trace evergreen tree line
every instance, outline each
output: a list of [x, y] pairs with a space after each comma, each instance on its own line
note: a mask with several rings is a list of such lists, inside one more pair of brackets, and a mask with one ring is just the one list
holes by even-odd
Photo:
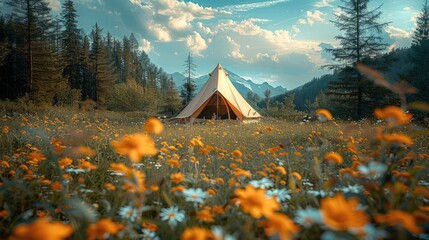
[[71, 105], [76, 104], [83, 100], [90, 100], [95, 101], [98, 108], [122, 111], [134, 111], [138, 110], [156, 113], [174, 114], [181, 106], [181, 100], [173, 79], [161, 68], [152, 63], [146, 53], [139, 49], [139, 44], [134, 34], [117, 39], [108, 32], [104, 34], [102, 28], [96, 23], [92, 30], [89, 34], [78, 28], [77, 20], [78, 16], [73, 0], [66, 0], [63, 4], [61, 13], [58, 18], [54, 18], [48, 5], [44, 0], [11, 0], [7, 2], [12, 14], [0, 15], [0, 99], [12, 99], [25, 98], [38, 104], [57, 105]]
[[274, 98], [271, 102], [285, 102], [285, 96], [294, 96], [294, 103], [297, 109], [303, 111], [311, 111], [317, 108], [327, 108], [338, 117], [359, 119], [371, 115], [375, 107], [391, 104], [400, 105], [399, 97], [387, 89], [376, 85], [355, 69], [357, 64], [364, 64], [372, 67], [382, 72], [391, 83], [403, 80], [418, 90], [416, 94], [407, 95], [407, 102], [421, 101], [429, 103], [429, 7], [428, 0], [424, 0], [422, 9], [417, 19], [417, 26], [413, 34], [411, 46], [407, 48], [397, 49], [387, 53], [387, 44], [383, 43], [380, 35], [382, 31], [389, 23], [378, 23], [381, 16], [381, 5], [374, 9], [368, 9], [369, 0], [341, 0], [342, 4], [339, 8], [341, 12], [333, 22], [342, 33], [335, 38], [340, 42], [339, 48], [327, 49], [333, 56], [334, 64], [325, 66], [335, 72], [313, 80], [299, 88]]

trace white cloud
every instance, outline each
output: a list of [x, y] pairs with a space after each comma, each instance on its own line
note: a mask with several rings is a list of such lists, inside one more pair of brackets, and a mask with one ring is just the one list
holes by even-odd
[[173, 39], [172, 38], [169, 31], [166, 27], [156, 23], [151, 23], [153, 24], [149, 24], [148, 28], [155, 37], [157, 41], [158, 40], [164, 42], [169, 42]]
[[242, 4], [225, 6], [220, 9], [231, 12], [244, 12], [259, 8], [262, 8], [272, 6], [280, 3], [287, 2], [290, 0], [274, 0], [270, 1], [266, 1], [253, 3]]
[[[250, 21], [246, 20], [239, 22], [228, 20], [218, 24], [215, 30], [218, 36], [226, 35], [227, 44], [232, 47], [229, 53], [233, 57], [249, 63], [255, 63], [263, 59], [269, 59], [273, 62], [280, 63], [283, 56], [294, 53], [305, 54], [310, 61], [319, 66], [325, 64], [325, 60], [320, 55], [322, 50], [317, 41], [301, 40], [294, 39], [290, 32], [283, 29], [273, 31], [262, 28]], [[239, 42], [240, 43], [244, 42], [251, 47], [249, 48], [240, 48]], [[218, 42], [222, 42], [222, 38], [218, 38]], [[267, 54], [271, 58], [263, 58]]]
[[61, 10], [61, 4], [59, 0], [47, 0], [48, 6], [53, 10], [51, 11], [58, 12]]
[[411, 9], [411, 7], [407, 6], [402, 9], [405, 11], [410, 11]]
[[334, 2], [334, 0], [322, 0], [316, 3], [315, 4], [314, 6], [319, 8], [326, 7], [332, 7], [334, 6], [329, 3]]
[[147, 41], [149, 40], [143, 38], [142, 40], [141, 38], [141, 50], [145, 51], [147, 53], [151, 52], [154, 48], [150, 41]]
[[299, 33], [302, 31], [295, 25], [292, 26], [292, 31], [295, 33]]
[[311, 26], [316, 22], [320, 22], [322, 23], [326, 21], [326, 20], [324, 17], [326, 14], [318, 10], [313, 11], [315, 12], [307, 11], [306, 14], [306, 18], [300, 19], [299, 18], [298, 23], [302, 25], [306, 25], [307, 24]]
[[207, 44], [206, 42], [201, 36], [198, 32], [194, 31], [193, 35], [189, 35], [186, 40], [186, 44], [190, 50], [190, 51], [196, 55], [201, 56], [201, 51], [205, 50], [207, 48]]
[[202, 22], [197, 22], [197, 26], [199, 30], [200, 30], [206, 34], [210, 34], [211, 33], [211, 29], [208, 27], [204, 26]]
[[390, 25], [387, 28], [386, 26], [385, 32], [389, 34], [390, 38], [394, 39], [401, 38], [411, 38], [412, 33], [408, 31], [398, 28], [394, 27]]

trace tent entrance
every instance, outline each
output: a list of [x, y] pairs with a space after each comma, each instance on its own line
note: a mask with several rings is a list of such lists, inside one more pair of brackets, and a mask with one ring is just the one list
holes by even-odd
[[213, 119], [237, 119], [237, 116], [234, 111], [233, 108], [223, 96], [218, 92], [215, 92], [209, 99], [206, 104], [198, 115], [197, 119], [198, 118]]

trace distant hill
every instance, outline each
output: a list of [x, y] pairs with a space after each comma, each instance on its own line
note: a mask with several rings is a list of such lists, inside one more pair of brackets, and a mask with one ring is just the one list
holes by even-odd
[[[336, 80], [339, 77], [335, 74], [328, 74], [321, 77], [317, 77], [308, 82], [303, 85], [291, 90], [284, 94], [279, 95], [272, 98], [272, 103], [281, 101], [280, 102], [284, 101], [285, 95], [294, 94], [294, 103], [297, 110], [304, 111], [308, 111], [308, 107], [307, 104], [314, 102], [317, 96], [324, 92], [328, 85], [330, 81]], [[403, 48], [401, 49], [396, 49], [390, 53], [394, 61], [389, 70], [385, 71], [383, 73], [387, 80], [391, 82], [395, 82], [401, 79], [401, 76], [407, 75], [411, 71], [413, 67], [411, 56], [411, 48]], [[261, 100], [261, 105], [263, 102]]]
[[[283, 94], [288, 90], [280, 86], [276, 87], [271, 86], [269, 83], [265, 82], [261, 84], [254, 83], [253, 81], [245, 79], [238, 75], [226, 69], [225, 69], [228, 73], [231, 81], [236, 88], [243, 97], [246, 97], [248, 93], [252, 91], [258, 95], [262, 98], [264, 98], [264, 91], [268, 89], [271, 91], [271, 96], [275, 96]], [[171, 75], [178, 89], [180, 90], [186, 77], [180, 73], [175, 72]], [[200, 90], [209, 78], [209, 75], [203, 75], [193, 80], [197, 86], [197, 92]]]

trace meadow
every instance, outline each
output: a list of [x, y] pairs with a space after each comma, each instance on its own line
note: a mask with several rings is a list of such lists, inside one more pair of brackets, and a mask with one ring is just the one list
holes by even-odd
[[414, 238], [429, 239], [429, 204], [428, 173], [429, 143], [428, 128], [410, 122], [412, 116], [398, 107], [391, 106], [375, 110], [375, 119], [356, 122], [335, 120], [326, 109], [317, 110], [318, 120], [309, 122], [292, 122], [273, 119], [262, 119], [259, 123], [243, 124], [233, 121], [208, 121], [202, 124], [189, 125], [174, 121], [142, 118], [137, 114], [123, 114], [100, 111], [88, 111], [54, 108], [20, 111], [1, 110], [0, 125], [0, 238], [17, 239], [270, 239], [409, 239]]

